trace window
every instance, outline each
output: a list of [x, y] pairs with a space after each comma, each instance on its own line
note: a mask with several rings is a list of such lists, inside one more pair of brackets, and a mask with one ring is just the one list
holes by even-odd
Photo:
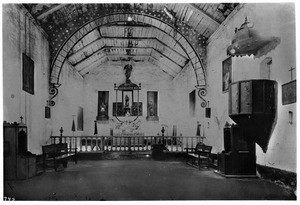
[[264, 59], [260, 64], [260, 78], [263, 79], [270, 79], [270, 69], [272, 62], [272, 58], [270, 57], [268, 57]]

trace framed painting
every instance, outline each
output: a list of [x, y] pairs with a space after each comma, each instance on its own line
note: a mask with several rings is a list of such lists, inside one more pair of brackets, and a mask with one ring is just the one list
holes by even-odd
[[108, 116], [109, 100], [109, 91], [98, 91], [98, 111], [97, 118], [95, 119], [102, 121], [108, 120]]
[[122, 102], [117, 102], [119, 103], [113, 102], [113, 111], [112, 109], [113, 116], [124, 116], [123, 106]]
[[296, 80], [295, 80], [293, 81], [292, 81], [288, 83], [282, 85], [282, 104], [284, 105], [291, 104], [296, 102]]
[[230, 83], [231, 83], [231, 79], [232, 65], [232, 58], [230, 57], [226, 59], [222, 62], [222, 91], [224, 92], [228, 92]]
[[23, 53], [22, 57], [23, 65], [22, 78], [23, 76], [23, 90], [33, 95], [34, 95], [34, 61], [29, 57], [25, 54]]
[[158, 103], [157, 105], [158, 99], [158, 92], [156, 91], [147, 91], [147, 115], [146, 119], [149, 121], [158, 121]]

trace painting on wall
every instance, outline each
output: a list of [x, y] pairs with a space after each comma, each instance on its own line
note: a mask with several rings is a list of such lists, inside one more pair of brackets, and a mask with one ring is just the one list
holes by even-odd
[[[123, 105], [122, 102], [113, 102], [113, 111], [112, 109], [113, 116], [124, 116], [125, 114], [123, 109]], [[117, 104], [117, 108], [116, 106]]]
[[108, 120], [108, 111], [109, 95], [109, 91], [98, 91], [98, 111], [97, 120], [101, 120], [100, 121], [104, 120]]
[[228, 58], [222, 62], [222, 91], [224, 92], [228, 92], [230, 83], [231, 83], [231, 79], [232, 65], [232, 58], [230, 57]]
[[147, 94], [147, 115], [146, 119], [149, 121], [158, 121], [157, 103], [158, 96], [158, 92], [156, 91], [148, 91]]
[[293, 81], [292, 81], [288, 83], [282, 85], [282, 104], [284, 105], [291, 104], [296, 102], [296, 80], [295, 80]]
[[142, 102], [134, 102], [132, 107], [132, 111], [131, 115], [134, 116], [142, 116]]
[[23, 52], [22, 62], [23, 60], [23, 69], [22, 73], [23, 79], [23, 90], [33, 95], [34, 93], [34, 61], [29, 57], [25, 54]]

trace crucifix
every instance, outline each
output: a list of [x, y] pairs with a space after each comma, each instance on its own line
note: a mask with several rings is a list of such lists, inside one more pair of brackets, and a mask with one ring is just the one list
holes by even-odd
[[291, 67], [292, 68], [288, 70], [291, 72], [291, 82], [293, 79], [293, 70], [295, 70], [295, 68]]

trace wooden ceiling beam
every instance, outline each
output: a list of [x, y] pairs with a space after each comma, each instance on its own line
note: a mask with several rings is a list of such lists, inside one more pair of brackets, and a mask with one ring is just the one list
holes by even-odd
[[40, 20], [44, 18], [58, 10], [64, 7], [66, 4], [62, 4], [58, 5], [50, 9], [43, 13], [38, 16], [37, 17], [38, 20]]
[[[155, 37], [145, 38], [147, 37], [131, 37], [133, 38], [125, 37], [104, 37], [100, 39], [97, 39], [91, 42], [84, 47], [81, 48], [74, 53], [73, 53], [67, 57], [70, 58], [75, 55], [77, 55], [78, 52], [81, 52], [88, 47], [95, 43], [99, 40], [100, 42], [100, 40], [102, 41], [108, 39], [125, 40], [141, 40], [139, 41], [146, 40], [153, 40], [157, 41], [157, 42], [171, 50], [171, 51], [175, 53], [184, 59], [187, 60], [188, 58], [184, 56], [172, 48], [170, 47], [166, 44]], [[143, 48], [141, 47], [134, 47], [137, 48]], [[127, 48], [125, 47], [120, 47], [123, 48]]]
[[[161, 62], [157, 59], [152, 56], [150, 56], [150, 60], [151, 59], [161, 65], [156, 65], [152, 63], [152, 62], [148, 60], [150, 63], [156, 66], [160, 66], [158, 67], [162, 69], [162, 70], [173, 78], [178, 74], [168, 66]], [[173, 71], [172, 72], [170, 72], [174, 74], [169, 74], [171, 73], [165, 70]], [[163, 68], [167, 68], [168, 69], [163, 69]]]
[[[85, 58], [82, 59], [74, 64], [71, 65], [75, 67], [78, 65], [84, 62], [102, 50], [115, 48], [118, 49], [135, 49], [151, 49], [156, 52], [160, 55], [172, 62], [175, 65], [182, 69], [182, 66], [180, 65], [172, 59], [171, 59], [167, 56], [162, 53], [156, 49], [151, 47], [133, 47], [129, 48], [123, 47], [106, 46], [105, 46], [95, 51], [90, 55]], [[128, 55], [124, 55], [120, 54], [120, 56], [124, 56], [124, 58], [126, 57], [130, 57], [139, 56], [137, 55], [131, 55], [133, 56]], [[151, 56], [151, 53], [148, 55]], [[109, 56], [107, 53], [106, 56]]]
[[[180, 65], [172, 59], [164, 54], [160, 51], [155, 48], [151, 47], [120, 47], [110, 46], [106, 46], [105, 49], [108, 49], [106, 48], [111, 49], [115, 48], [118, 49], [145, 49], [145, 50], [147, 49], [151, 49], [156, 52], [160, 55], [166, 58], [175, 64], [179, 67], [182, 68], [182, 66]], [[137, 55], [124, 55], [122, 56], [130, 57], [139, 56]], [[151, 56], [151, 53], [150, 54]]]
[[204, 16], [206, 18], [212, 22], [217, 26], [215, 27], [219, 27], [221, 23], [222, 22], [220, 22], [212, 17], [212, 16], [207, 13], [199, 8], [195, 6], [191, 3], [185, 5], [192, 9], [197, 13], [200, 15]]

